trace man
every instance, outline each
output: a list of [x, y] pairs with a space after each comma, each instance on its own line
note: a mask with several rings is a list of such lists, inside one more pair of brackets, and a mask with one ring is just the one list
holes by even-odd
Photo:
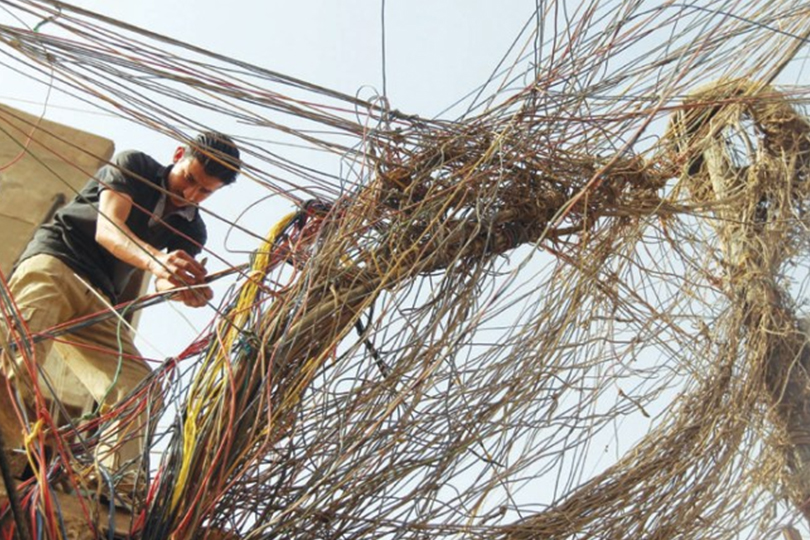
[[[137, 268], [154, 274], [158, 291], [187, 287], [172, 297], [192, 307], [204, 306], [212, 297], [212, 290], [205, 284], [206, 270], [196, 258], [206, 240], [206, 228], [197, 206], [219, 189], [235, 180], [240, 166], [239, 152], [231, 139], [216, 132], [204, 132], [188, 146], [175, 149], [172, 165], [164, 166], [142, 152], [128, 151], [115, 156], [110, 164], [102, 167], [69, 204], [57, 211], [52, 221], [39, 228], [20, 258], [8, 284], [29, 332], [38, 333], [54, 325], [106, 309], [110, 303], [114, 304]], [[145, 379], [151, 371], [134, 346], [132, 335], [115, 319], [109, 319], [70, 334], [71, 347], [60, 347], [67, 368], [80, 380], [86, 392], [99, 404], [116, 404]], [[97, 457], [105, 477], [111, 476], [122, 487], [132, 485], [140, 468], [145, 420], [143, 413], [103, 425]], [[28, 363], [20, 356], [4, 370], [29, 406], [33, 403], [34, 362], [43, 363], [51, 347], [50, 339], [37, 344]]]

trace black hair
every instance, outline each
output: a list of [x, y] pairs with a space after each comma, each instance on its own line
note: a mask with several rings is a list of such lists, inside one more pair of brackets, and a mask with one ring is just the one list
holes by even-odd
[[212, 131], [207, 131], [199, 134], [188, 147], [188, 156], [198, 160], [207, 174], [220, 180], [227, 185], [235, 181], [241, 167], [240, 153], [233, 140], [226, 135]]

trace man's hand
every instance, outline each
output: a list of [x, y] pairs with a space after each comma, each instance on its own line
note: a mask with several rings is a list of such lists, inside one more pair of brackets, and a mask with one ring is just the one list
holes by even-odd
[[190, 307], [203, 307], [213, 296], [213, 291], [205, 283], [205, 278], [207, 274], [204, 264], [196, 260], [189, 254], [181, 249], [167, 253], [161, 253], [154, 262], [154, 268], [152, 272], [156, 277], [156, 289], [161, 292], [181, 287], [194, 287], [183, 289], [171, 296], [173, 300], [180, 301]]
[[[211, 288], [207, 286], [199, 286], [192, 289], [183, 289], [179, 290], [171, 296], [172, 300], [181, 302], [190, 307], [204, 307], [213, 297], [213, 292]], [[172, 282], [167, 279], [161, 278], [157, 278], [155, 283], [156, 291], [161, 292], [175, 289], [176, 287]]]
[[149, 271], [154, 274], [158, 280], [165, 280], [171, 283], [173, 287], [178, 287], [203, 284], [206, 276], [207, 272], [203, 265], [186, 252], [182, 250], [177, 250], [167, 253], [159, 253], [150, 265]]

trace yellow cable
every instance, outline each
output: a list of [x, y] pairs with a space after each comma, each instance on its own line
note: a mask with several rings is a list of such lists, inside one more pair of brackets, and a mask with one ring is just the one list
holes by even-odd
[[29, 433], [24, 438], [24, 445], [26, 456], [32, 471], [33, 471], [39, 485], [40, 479], [40, 469], [35, 462], [32, 450], [34, 440], [40, 435], [43, 428], [44, 422], [42, 418], [39, 418], [33, 425]]
[[32, 444], [34, 440], [40, 433], [42, 429], [44, 422], [42, 418], [38, 418], [37, 422], [33, 425], [31, 430], [25, 437], [24, 442], [26, 449]]
[[[200, 425], [204, 424], [210, 414], [222, 400], [227, 387], [222, 378], [222, 374], [227, 372], [227, 363], [230, 359], [234, 341], [238, 338], [250, 317], [252, 308], [260, 291], [260, 286], [267, 274], [272, 268], [272, 248], [279, 236], [297, 216], [299, 212], [291, 212], [274, 225], [267, 234], [262, 247], [255, 254], [248, 277], [241, 286], [238, 300], [227, 316], [223, 317], [224, 322], [222, 326], [225, 330], [221, 340], [222, 345], [211, 349], [192, 384], [189, 394], [186, 418], [183, 428], [182, 454], [171, 502], [171, 509], [175, 510], [185, 490], [189, 477]], [[202, 412], [209, 405], [205, 415]]]

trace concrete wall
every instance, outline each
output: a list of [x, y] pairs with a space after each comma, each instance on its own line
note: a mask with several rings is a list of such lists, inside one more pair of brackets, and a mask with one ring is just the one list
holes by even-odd
[[19, 254], [27, 243], [36, 227], [42, 223], [56, 207], [70, 200], [83, 185], [113, 154], [114, 145], [111, 140], [39, 118], [0, 104], [0, 270], [7, 274]]

